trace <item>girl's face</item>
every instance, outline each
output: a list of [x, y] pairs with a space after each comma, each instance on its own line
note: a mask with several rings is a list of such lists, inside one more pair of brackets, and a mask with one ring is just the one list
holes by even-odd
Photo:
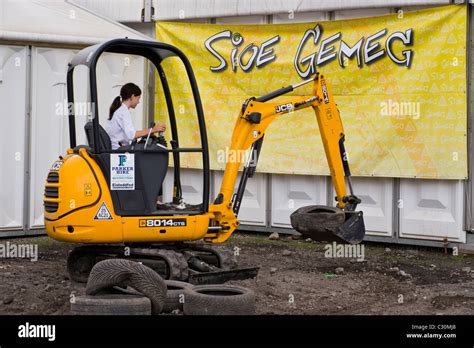
[[130, 99], [130, 106], [131, 108], [135, 108], [139, 103], [140, 101], [141, 95], [135, 96], [136, 95], [132, 95]]

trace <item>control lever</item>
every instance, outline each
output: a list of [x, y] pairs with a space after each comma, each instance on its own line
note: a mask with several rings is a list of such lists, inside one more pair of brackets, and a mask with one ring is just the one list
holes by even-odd
[[133, 139], [131, 143], [131, 148], [129, 148], [133, 151], [135, 147], [135, 146], [137, 143], [137, 138]]
[[153, 128], [155, 127], [155, 122], [153, 122], [150, 124], [150, 128], [145, 142], [144, 149], [145, 150], [147, 148], [148, 142], [149, 139]]

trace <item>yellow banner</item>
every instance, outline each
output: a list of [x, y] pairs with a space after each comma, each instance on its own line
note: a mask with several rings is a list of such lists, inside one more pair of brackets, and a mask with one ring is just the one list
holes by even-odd
[[[316, 70], [325, 75], [339, 108], [346, 135], [346, 146], [353, 176], [407, 177], [449, 179], [463, 179], [467, 177], [466, 25], [466, 5], [452, 5], [438, 8], [392, 14], [378, 17], [310, 23], [258, 25], [230, 25], [171, 23], [157, 23], [157, 40], [175, 45], [184, 52], [193, 66], [202, 99], [209, 141], [211, 169], [223, 169], [229, 155], [228, 148], [235, 120], [245, 99], [260, 96], [282, 87], [295, 84], [312, 76]], [[261, 172], [298, 174], [329, 175], [328, 168], [314, 113], [310, 108], [281, 116], [267, 129], [257, 170]], [[171, 89], [178, 122], [180, 146], [200, 146], [195, 107], [183, 67], [176, 58], [167, 58], [163, 63]], [[166, 120], [167, 110], [159, 78], [157, 77], [155, 115], [156, 120]], [[196, 154], [183, 156], [182, 167], [201, 168], [201, 157]], [[311, 94], [311, 86], [307, 85], [289, 94], [303, 96]], [[276, 99], [284, 101], [285, 96]]]

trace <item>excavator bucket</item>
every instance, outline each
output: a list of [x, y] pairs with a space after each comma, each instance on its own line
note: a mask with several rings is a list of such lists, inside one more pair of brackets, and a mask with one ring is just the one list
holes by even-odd
[[335, 207], [323, 206], [307, 206], [297, 210], [290, 216], [292, 227], [303, 235], [317, 241], [334, 242], [356, 244], [361, 242], [365, 235], [365, 226], [362, 211], [355, 212], [351, 211], [344, 211]]
[[362, 210], [358, 212], [345, 212], [345, 222], [334, 231], [334, 235], [342, 240], [351, 244], [357, 244], [361, 242], [364, 238], [365, 234], [365, 227]]

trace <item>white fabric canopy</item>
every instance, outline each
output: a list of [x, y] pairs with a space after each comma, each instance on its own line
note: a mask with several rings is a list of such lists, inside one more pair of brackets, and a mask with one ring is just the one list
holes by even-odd
[[77, 5], [64, 0], [1, 0], [0, 5], [0, 41], [19, 42], [39, 42], [75, 45], [89, 45], [112, 38], [128, 37], [138, 39], [148, 39], [150, 38], [132, 29], [90, 11]]

